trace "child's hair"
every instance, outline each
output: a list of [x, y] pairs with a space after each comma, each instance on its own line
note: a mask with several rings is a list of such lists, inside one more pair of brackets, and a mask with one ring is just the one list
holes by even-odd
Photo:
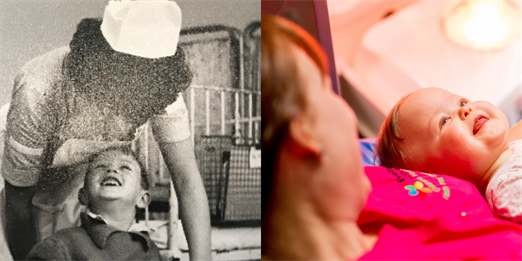
[[102, 154], [111, 151], [117, 151], [121, 152], [125, 155], [126, 155], [130, 156], [134, 158], [138, 164], [140, 168], [140, 176], [141, 178], [140, 183], [141, 187], [145, 190], [148, 190], [149, 186], [148, 176], [143, 164], [139, 161], [137, 156], [134, 152], [130, 147], [112, 147], [101, 151], [97, 153], [91, 157], [90, 158], [88, 162], [88, 166], [87, 170], [86, 177], [90, 174], [91, 170], [92, 164], [97, 157]]
[[398, 124], [399, 111], [404, 102], [412, 94], [408, 94], [400, 99], [391, 110], [381, 128], [375, 145], [374, 162], [378, 157], [381, 166], [393, 168], [407, 168], [406, 165], [409, 158], [404, 152], [400, 141], [405, 139], [400, 134], [400, 128]]

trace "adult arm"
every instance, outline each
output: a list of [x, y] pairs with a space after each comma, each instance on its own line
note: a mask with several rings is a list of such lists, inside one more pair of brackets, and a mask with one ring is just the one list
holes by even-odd
[[11, 103], [7, 117], [1, 168], [1, 174], [5, 180], [6, 212], [6, 237], [14, 259], [23, 259], [36, 242], [37, 236], [32, 209], [32, 200], [35, 190], [35, 185], [39, 179], [43, 160], [43, 152], [54, 124], [52, 120], [53, 114], [47, 107], [47, 92], [51, 85], [41, 79], [37, 74], [51, 74], [47, 71], [60, 66], [43, 66], [39, 60], [34, 60], [23, 67], [15, 79]]
[[[6, 214], [6, 238], [14, 259], [19, 260], [24, 258], [35, 243], [37, 239], [36, 229], [32, 211], [32, 200], [35, 190], [35, 186], [40, 174], [41, 150], [29, 147], [23, 144], [29, 143], [30, 137], [36, 137], [25, 131], [21, 131], [21, 127], [28, 125], [23, 118], [16, 118], [23, 101], [17, 104], [12, 104], [12, 112], [7, 121], [6, 139], [3, 154], [1, 168], [1, 173], [5, 180]], [[25, 139], [23, 134], [30, 134]]]
[[509, 142], [511, 142], [517, 140], [522, 139], [522, 121], [520, 121], [512, 127], [509, 132], [508, 141]]
[[181, 95], [179, 95], [178, 100], [168, 107], [165, 115], [160, 115], [154, 116], [151, 120], [151, 125], [154, 135], [169, 171], [177, 194], [180, 208], [180, 217], [182, 221], [189, 248], [190, 260], [211, 260], [210, 223], [210, 219], [208, 201], [201, 176], [199, 172], [194, 152], [194, 148], [191, 138], [187, 110]]
[[18, 187], [12, 186], [9, 182], [5, 182], [6, 208], [6, 235], [8, 244], [14, 259], [19, 260], [24, 259], [27, 254], [36, 243], [36, 230], [31, 209], [31, 203], [34, 192], [34, 187]]
[[180, 209], [180, 217], [182, 221], [189, 248], [190, 260], [211, 260], [210, 227], [210, 219], [208, 201], [201, 177], [198, 169], [194, 153], [194, 149], [190, 138], [183, 141], [172, 143], [159, 143], [160, 149], [170, 172], [179, 201]]

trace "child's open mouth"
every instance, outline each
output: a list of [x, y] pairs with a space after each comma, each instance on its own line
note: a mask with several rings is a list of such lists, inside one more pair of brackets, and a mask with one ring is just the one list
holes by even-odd
[[476, 134], [482, 127], [488, 119], [484, 116], [480, 115], [475, 119], [475, 121], [473, 129], [473, 135], [477, 135]]
[[117, 178], [110, 176], [106, 177], [102, 180], [101, 186], [121, 186], [121, 183]]

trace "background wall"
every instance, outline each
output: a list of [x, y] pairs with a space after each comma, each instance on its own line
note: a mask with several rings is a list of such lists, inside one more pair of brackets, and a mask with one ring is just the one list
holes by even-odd
[[[72, 37], [77, 24], [82, 18], [102, 16], [107, 0], [0, 0], [0, 106], [10, 101], [12, 85], [15, 75], [23, 64], [35, 57], [60, 46], [67, 45]], [[182, 26], [187, 27], [212, 24], [222, 24], [235, 27], [242, 30], [251, 22], [260, 18], [261, 1], [255, 0], [208, 0], [202, 1], [182, 0], [177, 1], [183, 13]]]

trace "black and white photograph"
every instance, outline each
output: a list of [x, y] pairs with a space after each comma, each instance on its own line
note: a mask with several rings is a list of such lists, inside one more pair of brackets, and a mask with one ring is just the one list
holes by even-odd
[[23, 0], [0, 0], [0, 182], [0, 260], [261, 260], [261, 77], [260, 73], [261, 35], [261, 0]]

